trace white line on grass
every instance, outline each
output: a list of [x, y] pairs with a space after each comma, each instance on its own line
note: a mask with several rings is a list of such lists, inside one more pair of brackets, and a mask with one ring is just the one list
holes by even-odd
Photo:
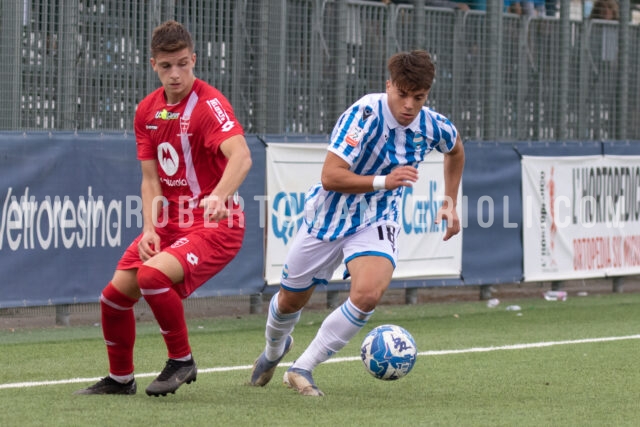
[[[553, 341], [485, 347], [475, 347], [463, 349], [449, 350], [437, 350], [418, 352], [418, 356], [433, 356], [485, 352], [549, 347], [553, 346], [564, 345], [606, 342], [625, 340], [640, 339], [640, 334], [635, 335], [612, 337], [591, 338], [575, 340]], [[0, 384], [0, 389], [22, 388], [39, 386], [94, 382], [100, 380], [100, 376], [95, 378], [75, 378], [60, 380], [13, 383]], [[252, 365], [235, 366], [198, 369], [198, 373], [210, 373], [252, 369]], [[338, 358], [333, 358], [324, 363], [336, 363], [360, 360], [360, 357], [342, 357]], [[144, 373], [136, 374], [136, 378], [153, 377], [160, 375], [157, 371], [156, 373]], [[291, 366], [291, 363], [282, 363], [281, 366]]]

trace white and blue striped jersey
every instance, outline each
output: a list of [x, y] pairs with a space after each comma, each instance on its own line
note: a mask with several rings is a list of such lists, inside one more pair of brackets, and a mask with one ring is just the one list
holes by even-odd
[[[387, 175], [396, 167], [404, 165], [417, 166], [433, 148], [445, 154], [453, 149], [457, 136], [457, 129], [447, 118], [425, 106], [411, 124], [405, 127], [396, 121], [388, 107], [386, 93], [365, 95], [342, 114], [332, 132], [328, 150], [349, 163], [351, 172], [361, 175]], [[309, 233], [319, 239], [329, 241], [348, 236], [374, 223], [383, 222], [398, 225], [399, 207], [404, 187], [391, 190], [381, 190], [360, 194], [347, 194], [324, 190], [321, 183], [316, 183], [307, 193], [305, 199], [305, 220]]]

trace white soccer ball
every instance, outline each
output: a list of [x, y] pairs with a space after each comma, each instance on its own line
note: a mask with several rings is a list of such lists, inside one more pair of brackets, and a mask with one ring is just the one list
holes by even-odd
[[414, 366], [417, 356], [417, 350], [415, 342], [410, 333], [402, 327], [395, 325], [388, 324], [376, 327], [366, 335], [361, 346], [361, 358], [367, 371], [376, 378], [384, 380], [396, 380], [403, 377], [409, 373]]

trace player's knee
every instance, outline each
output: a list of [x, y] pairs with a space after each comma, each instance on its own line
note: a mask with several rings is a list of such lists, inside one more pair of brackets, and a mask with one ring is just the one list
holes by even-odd
[[173, 284], [170, 278], [161, 271], [153, 267], [143, 265], [139, 267], [136, 276], [138, 286], [141, 290], [152, 289], [160, 290], [158, 289], [170, 288]]
[[299, 293], [287, 291], [281, 288], [278, 294], [278, 310], [283, 314], [289, 314], [297, 312], [301, 310], [306, 304], [310, 296], [305, 292]]
[[377, 290], [369, 290], [366, 292], [350, 292], [350, 298], [352, 303], [355, 307], [361, 311], [365, 312], [369, 312], [375, 309], [382, 297], [383, 293]]
[[113, 282], [109, 282], [103, 289], [100, 297], [100, 301], [103, 306], [105, 304], [111, 306], [128, 308], [133, 306], [137, 302], [141, 295], [139, 289], [135, 286], [129, 287], [122, 284], [117, 284]]

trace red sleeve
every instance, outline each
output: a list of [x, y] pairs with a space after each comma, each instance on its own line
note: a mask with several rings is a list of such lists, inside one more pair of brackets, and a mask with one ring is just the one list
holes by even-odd
[[205, 141], [205, 146], [217, 151], [221, 143], [234, 135], [245, 135], [242, 127], [235, 117], [232, 107], [228, 100], [218, 91], [214, 89], [211, 93], [212, 95], [206, 99], [206, 106], [204, 114], [207, 118], [204, 122], [210, 125], [209, 131], [206, 132]]
[[153, 146], [146, 124], [148, 116], [148, 102], [144, 102], [148, 99], [145, 98], [138, 106], [134, 118], [134, 130], [135, 134], [138, 160], [152, 160], [156, 159], [156, 151]]

